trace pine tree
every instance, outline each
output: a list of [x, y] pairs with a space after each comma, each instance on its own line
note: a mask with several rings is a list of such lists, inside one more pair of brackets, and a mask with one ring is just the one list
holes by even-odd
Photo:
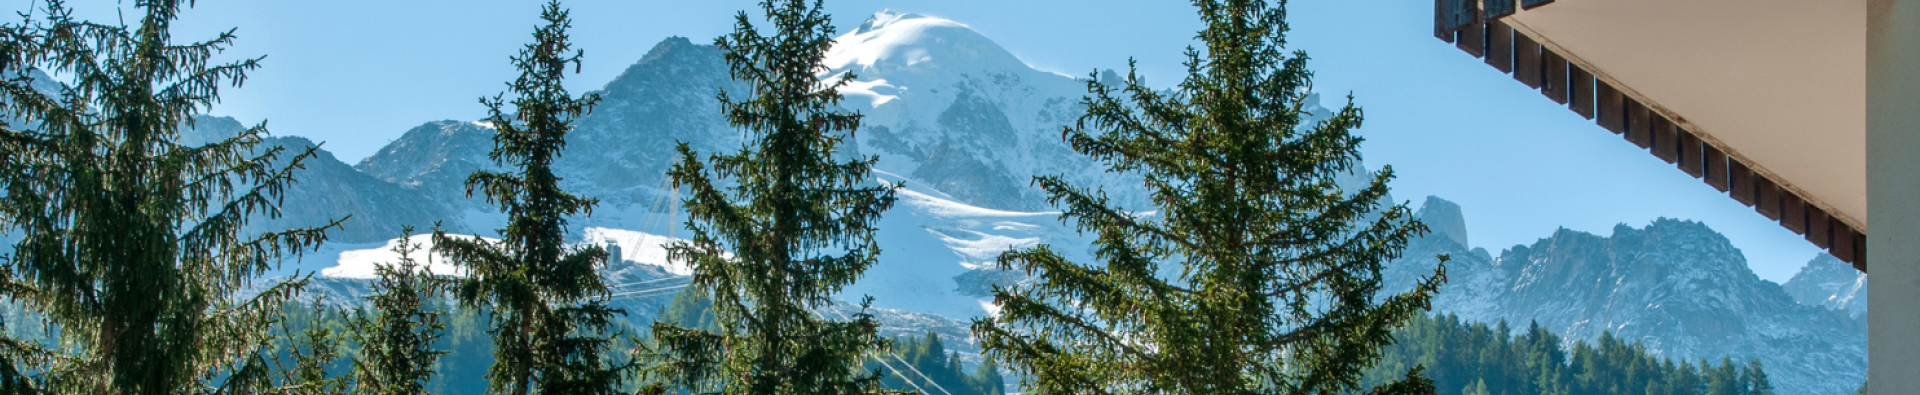
[[[6, 262], [8, 277], [0, 290], [45, 316], [58, 331], [57, 347], [33, 350], [11, 347], [6, 352], [39, 360], [37, 390], [60, 393], [151, 394], [262, 389], [272, 364], [266, 360], [270, 323], [304, 281], [282, 282], [248, 298], [236, 294], [280, 262], [324, 241], [326, 230], [340, 224], [259, 234], [242, 231], [251, 217], [279, 215], [281, 193], [316, 148], [294, 153], [259, 146], [267, 132], [263, 123], [200, 147], [181, 144], [181, 130], [219, 99], [220, 88], [239, 85], [259, 65], [260, 57], [216, 64], [210, 60], [233, 44], [232, 29], [204, 42], [174, 43], [171, 24], [185, 7], [179, 0], [145, 0], [133, 2], [142, 12], [135, 26], [98, 24], [76, 20], [60, 0], [48, 0], [42, 17], [0, 27], [0, 115], [12, 123], [0, 127], [0, 177], [6, 188], [0, 203], [0, 223], [20, 238]], [[60, 76], [58, 92], [34, 90], [34, 72]]]
[[546, 3], [540, 17], [547, 23], [533, 31], [534, 42], [524, 46], [512, 61], [522, 74], [507, 86], [515, 95], [510, 113], [504, 94], [480, 101], [490, 109], [489, 121], [496, 131], [490, 159], [513, 172], [476, 171], [467, 181], [468, 195], [479, 190], [508, 217], [499, 241], [451, 236], [439, 230], [434, 233], [435, 251], [467, 269], [468, 275], [455, 285], [455, 295], [466, 307], [491, 307], [491, 333], [495, 343], [495, 361], [488, 373], [490, 394], [614, 394], [623, 383], [627, 367], [614, 364], [608, 352], [613, 338], [604, 333], [613, 319], [625, 312], [607, 307], [608, 289], [596, 269], [604, 265], [609, 254], [601, 247], [570, 248], [564, 244], [568, 216], [589, 213], [598, 200], [574, 196], [562, 190], [552, 166], [565, 147], [565, 136], [572, 128], [572, 122], [589, 111], [600, 96], [591, 93], [575, 99], [561, 84], [569, 62], [577, 68], [583, 53], [572, 49], [567, 31], [572, 22], [557, 0]]
[[1751, 395], [1775, 395], [1770, 380], [1764, 370], [1760, 361], [1756, 359], [1752, 359], [1744, 369], [1742, 375], [1746, 394]]
[[735, 394], [860, 394], [885, 392], [878, 371], [863, 371], [863, 359], [887, 346], [875, 331], [877, 324], [864, 310], [838, 322], [813, 312], [831, 303], [830, 298], [875, 263], [879, 250], [873, 238], [875, 222], [894, 201], [893, 186], [872, 184], [870, 171], [877, 158], [839, 159], [841, 147], [859, 126], [861, 116], [834, 108], [841, 97], [837, 89], [853, 77], [821, 81], [821, 60], [832, 44], [833, 27], [820, 1], [765, 0], [760, 3], [775, 35], [763, 37], [745, 12], [738, 13], [734, 32], [715, 41], [730, 65], [732, 76], [751, 85], [750, 96], [738, 102], [726, 91], [719, 96], [729, 123], [747, 132], [742, 150], [703, 161], [684, 142], [678, 146], [683, 158], [668, 173], [676, 186], [692, 190], [687, 202], [692, 240], [669, 247], [671, 258], [689, 261], [694, 269], [692, 288], [713, 302], [719, 331], [705, 331], [656, 322], [653, 330], [658, 345], [649, 356], [659, 362], [650, 374], [662, 383], [654, 391], [681, 390]]
[[412, 227], [402, 227], [403, 236], [392, 250], [400, 256], [399, 261], [392, 264], [381, 264], [376, 267], [378, 278], [372, 285], [373, 295], [368, 297], [367, 304], [372, 309], [360, 308], [354, 320], [354, 336], [359, 346], [359, 357], [354, 361], [359, 393], [374, 395], [421, 395], [427, 393], [426, 386], [432, 377], [437, 360], [448, 352], [433, 348], [446, 331], [444, 313], [429, 310], [426, 303], [439, 296], [447, 280], [433, 274], [412, 256], [422, 248], [411, 240]]
[[[1239, 393], [1327, 394], [1356, 391], [1361, 372], [1393, 338], [1390, 329], [1423, 310], [1443, 279], [1440, 271], [1400, 295], [1381, 295], [1381, 265], [1399, 255], [1408, 239], [1426, 231], [1403, 204], [1381, 208], [1393, 170], [1387, 166], [1357, 190], [1341, 190], [1335, 179], [1352, 171], [1359, 158], [1361, 111], [1350, 102], [1326, 119], [1309, 124], [1302, 106], [1311, 86], [1305, 53], [1285, 54], [1285, 5], [1258, 0], [1196, 0], [1205, 28], [1198, 35], [1204, 50], [1188, 49], [1188, 77], [1169, 93], [1151, 89], [1130, 72], [1123, 87], [1109, 87], [1090, 78], [1086, 114], [1062, 136], [1078, 152], [1104, 162], [1109, 171], [1142, 175], [1154, 207], [1121, 207], [1099, 189], [1072, 185], [1059, 176], [1035, 177], [1034, 182], [1062, 212], [1062, 219], [1098, 236], [1092, 248], [1099, 265], [1070, 262], [1047, 245], [1001, 254], [998, 266], [1035, 275], [1033, 283], [994, 290], [999, 316], [974, 320], [973, 329], [989, 355], [1031, 378], [1024, 384], [1037, 394], [1122, 393], [1212, 394]], [[1403, 380], [1371, 389], [1377, 393], [1427, 393], [1432, 387], [1414, 369]], [[1173, 266], [1178, 275], [1161, 276], [1163, 264]]]
[[348, 395], [353, 386], [352, 377], [334, 374], [328, 370], [340, 360], [340, 338], [346, 335], [343, 328], [337, 329], [329, 325], [337, 319], [340, 311], [317, 302], [309, 306], [291, 305], [290, 309], [302, 310], [301, 314], [289, 315], [292, 319], [282, 320], [278, 324], [285, 349], [284, 355], [273, 359], [276, 368], [266, 379], [274, 384], [270, 393], [282, 395]]

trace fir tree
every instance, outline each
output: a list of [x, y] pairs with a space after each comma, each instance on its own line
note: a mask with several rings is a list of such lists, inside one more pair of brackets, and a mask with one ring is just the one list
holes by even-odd
[[1748, 365], [1742, 369], [1742, 384], [1746, 395], [1775, 395], [1769, 378], [1762, 367], [1762, 364], [1757, 358], [1749, 361]]
[[[1029, 377], [1026, 386], [1037, 394], [1122, 393], [1209, 394], [1265, 393], [1323, 394], [1356, 391], [1362, 370], [1379, 356], [1378, 348], [1394, 341], [1390, 329], [1422, 311], [1443, 279], [1439, 271], [1405, 293], [1381, 296], [1381, 265], [1399, 255], [1408, 239], [1426, 231], [1402, 204], [1381, 208], [1393, 170], [1387, 166], [1357, 190], [1341, 190], [1335, 179], [1356, 170], [1361, 139], [1351, 131], [1361, 125], [1362, 111], [1350, 102], [1325, 120], [1308, 124], [1302, 107], [1311, 85], [1305, 53], [1285, 54], [1285, 5], [1258, 0], [1198, 0], [1203, 48], [1187, 50], [1188, 77], [1169, 93], [1143, 86], [1136, 73], [1129, 73], [1123, 88], [1088, 80], [1087, 113], [1062, 136], [1078, 152], [1104, 162], [1108, 170], [1142, 175], [1154, 207], [1121, 207], [1097, 188], [1071, 185], [1059, 176], [1036, 177], [1034, 182], [1062, 212], [1062, 219], [1098, 236], [1092, 249], [1100, 264], [1071, 263], [1046, 245], [1002, 254], [998, 266], [1035, 275], [1033, 283], [994, 290], [999, 316], [974, 320], [973, 328], [988, 354]], [[1371, 389], [1377, 393], [1427, 393], [1432, 387], [1413, 368], [1403, 380]]]
[[[17, 361], [39, 360], [37, 390], [60, 393], [143, 394], [260, 390], [268, 383], [268, 329], [284, 303], [305, 281], [282, 282], [248, 298], [236, 294], [285, 258], [317, 246], [337, 221], [323, 226], [260, 234], [242, 232], [250, 217], [277, 216], [282, 192], [315, 149], [292, 153], [258, 147], [267, 133], [264, 123], [198, 147], [181, 144], [181, 129], [192, 127], [193, 115], [208, 110], [225, 86], [237, 86], [260, 65], [258, 57], [221, 64], [209, 62], [235, 41], [233, 29], [201, 42], [175, 43], [170, 30], [184, 6], [179, 0], [143, 0], [132, 3], [142, 12], [135, 26], [99, 24], [75, 20], [62, 1], [48, 0], [42, 17], [0, 27], [0, 114], [11, 123], [0, 127], [0, 176], [6, 188], [0, 203], [0, 223], [20, 238], [6, 263], [8, 278], [0, 290], [46, 317], [58, 331], [57, 347], [34, 350], [12, 341], [3, 353], [19, 357], [0, 366], [18, 373]], [[34, 90], [35, 71], [60, 76], [58, 92]], [[0, 371], [0, 378], [18, 378]]]
[[497, 394], [612, 394], [622, 385], [627, 368], [613, 364], [607, 352], [613, 339], [604, 333], [613, 319], [625, 312], [607, 307], [608, 289], [596, 269], [604, 265], [608, 255], [602, 247], [569, 248], [564, 243], [568, 216], [589, 213], [598, 200], [574, 196], [560, 189], [559, 178], [551, 168], [565, 146], [565, 136], [599, 98], [596, 93], [574, 98], [561, 83], [570, 62], [577, 70], [582, 54], [569, 43], [570, 18], [557, 1], [545, 3], [540, 16], [547, 23], [533, 31], [534, 42], [524, 46], [512, 61], [522, 74], [507, 86], [515, 95], [510, 113], [504, 94], [480, 100], [491, 112], [488, 120], [496, 131], [490, 158], [512, 172], [476, 171], [467, 181], [468, 195], [478, 190], [507, 215], [508, 226], [500, 230], [501, 241], [454, 237], [436, 229], [435, 250], [468, 270], [468, 275], [455, 286], [455, 295], [466, 307], [491, 307], [491, 333], [495, 343], [495, 361], [489, 372], [489, 392]]
[[275, 383], [269, 393], [284, 395], [346, 395], [352, 393], [352, 377], [334, 374], [328, 370], [340, 361], [340, 338], [346, 335], [344, 328], [335, 328], [329, 325], [338, 319], [339, 311], [316, 301], [311, 307], [294, 305], [289, 308], [302, 310], [300, 314], [289, 314], [289, 320], [283, 320], [278, 324], [286, 349], [280, 357], [274, 359], [276, 367], [267, 380]]
[[403, 236], [392, 250], [400, 256], [397, 263], [377, 265], [376, 270], [379, 278], [372, 284], [374, 294], [366, 302], [372, 309], [361, 308], [356, 314], [354, 336], [359, 344], [359, 357], [354, 361], [359, 393], [374, 395], [419, 395], [427, 393], [426, 386], [433, 375], [435, 362], [447, 352], [433, 349], [447, 327], [442, 313], [427, 309], [427, 302], [439, 296], [446, 280], [436, 276], [412, 256], [422, 248], [411, 241], [412, 227], [403, 227]]
[[744, 12], [738, 13], [734, 32], [715, 41], [730, 65], [732, 76], [751, 85], [750, 96], [738, 102], [726, 91], [719, 98], [730, 124], [747, 132], [742, 150], [703, 161], [685, 142], [678, 146], [683, 158], [668, 172], [676, 186], [692, 190], [687, 202], [692, 240], [669, 247], [670, 257], [692, 263], [694, 290], [712, 301], [719, 331], [692, 329], [666, 323], [655, 323], [656, 348], [648, 355], [659, 362], [650, 374], [662, 383], [654, 391], [681, 390], [735, 394], [859, 394], [884, 392], [878, 371], [863, 371], [863, 359], [887, 345], [875, 332], [877, 324], [863, 311], [840, 322], [814, 313], [876, 262], [879, 250], [873, 238], [874, 224], [894, 200], [893, 186], [873, 185], [869, 171], [878, 158], [838, 159], [839, 149], [859, 126], [861, 116], [834, 108], [841, 97], [837, 89], [853, 77], [822, 82], [820, 61], [832, 44], [833, 28], [819, 1], [765, 0], [760, 3], [775, 35], [763, 36]]

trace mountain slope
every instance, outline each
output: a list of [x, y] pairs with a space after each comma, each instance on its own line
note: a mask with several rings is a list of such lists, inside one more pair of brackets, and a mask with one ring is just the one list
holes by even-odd
[[[851, 148], [858, 154], [881, 157], [875, 182], [904, 182], [898, 206], [880, 222], [881, 262], [841, 296], [848, 301], [874, 295], [875, 305], [916, 319], [921, 324], [900, 324], [901, 333], [936, 328], [945, 336], [965, 336], [958, 320], [990, 313], [984, 291], [990, 285], [1022, 281], [1025, 276], [986, 268], [999, 251], [1045, 243], [1087, 263], [1086, 239], [1058, 219], [1030, 184], [1032, 175], [1061, 174], [1078, 185], [1102, 187], [1130, 209], [1147, 210], [1135, 177], [1105, 173], [1099, 164], [1073, 152], [1059, 140], [1060, 127], [1076, 121], [1086, 81], [1033, 69], [962, 23], [903, 13], [881, 12], [841, 38], [822, 73], [853, 76], [844, 105], [868, 115]], [[1669, 356], [1684, 358], [1761, 358], [1774, 373], [1784, 395], [1839, 393], [1853, 389], [1865, 368], [1864, 324], [1839, 312], [1793, 302], [1831, 299], [1844, 290], [1835, 280], [1811, 275], [1784, 288], [1755, 278], [1740, 252], [1703, 224], [1663, 219], [1643, 228], [1620, 226], [1607, 236], [1562, 230], [1539, 242], [1494, 254], [1470, 245], [1460, 206], [1431, 197], [1419, 214], [1436, 232], [1415, 242], [1389, 270], [1387, 292], [1402, 290], [1433, 267], [1435, 254], [1450, 254], [1449, 279], [1434, 308], [1479, 321], [1539, 322], [1570, 341], [1609, 331]], [[624, 265], [607, 269], [641, 323], [687, 269], [654, 254], [682, 226], [663, 176], [681, 141], [704, 155], [738, 148], [742, 136], [722, 120], [715, 97], [720, 91], [742, 92], [714, 47], [677, 37], [664, 41], [602, 89], [603, 103], [579, 122], [558, 165], [565, 189], [603, 200], [591, 217], [573, 218], [575, 242], [619, 245]], [[473, 170], [491, 168], [492, 128], [475, 122], [448, 120], [419, 125], [349, 171], [317, 165], [303, 180], [314, 185], [315, 210], [289, 214], [283, 225], [305, 224], [349, 211], [373, 224], [307, 260], [309, 270], [366, 260], [390, 235], [392, 224], [440, 219], [459, 232], [485, 234], [503, 219], [482, 201], [465, 196], [464, 180]], [[1350, 190], [1367, 179], [1359, 170], [1339, 182]]]
[[1564, 229], [1531, 245], [1514, 246], [1496, 258], [1479, 249], [1468, 251], [1450, 238], [1430, 236], [1413, 242], [1403, 259], [1391, 266], [1388, 291], [1410, 286], [1412, 277], [1432, 269], [1435, 254], [1450, 254], [1449, 280], [1435, 300], [1434, 311], [1456, 313], [1468, 321], [1524, 323], [1533, 321], [1570, 341], [1596, 338], [1608, 331], [1627, 341], [1641, 341], [1663, 356], [1687, 359], [1757, 358], [1765, 364], [1781, 394], [1842, 394], [1851, 392], [1865, 378], [1865, 324], [1835, 310], [1799, 304], [1779, 285], [1759, 279], [1746, 265], [1745, 257], [1722, 236], [1699, 222], [1659, 219], [1641, 229], [1618, 225], [1608, 237]]
[[1867, 275], [1827, 254], [1819, 254], [1781, 287], [1799, 303], [1811, 306], [1817, 306], [1845, 311], [1857, 317], [1862, 316], [1867, 310]]

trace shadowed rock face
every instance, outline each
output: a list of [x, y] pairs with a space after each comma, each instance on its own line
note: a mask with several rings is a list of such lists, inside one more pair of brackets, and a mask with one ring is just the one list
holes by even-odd
[[1454, 259], [1448, 263], [1449, 283], [1443, 287], [1434, 304], [1434, 311], [1459, 313], [1463, 319], [1487, 322], [1538, 323], [1571, 341], [1596, 338], [1606, 331], [1628, 341], [1640, 341], [1662, 356], [1691, 360], [1758, 359], [1765, 365], [1780, 394], [1848, 394], [1864, 380], [1866, 336], [1864, 323], [1836, 310], [1797, 303], [1782, 286], [1757, 278], [1746, 265], [1745, 257], [1722, 236], [1699, 222], [1660, 219], [1642, 229], [1619, 225], [1607, 236], [1563, 229], [1531, 245], [1517, 245], [1494, 257], [1482, 250], [1467, 251], [1439, 232], [1412, 243], [1403, 258], [1388, 269], [1388, 291], [1406, 289], [1415, 276], [1430, 273], [1437, 254], [1449, 254]]
[[[304, 167], [294, 173], [295, 181], [283, 191], [279, 217], [259, 213], [249, 218], [248, 232], [261, 232], [323, 226], [336, 219], [342, 219], [341, 228], [328, 232], [329, 241], [341, 243], [363, 243], [381, 241], [400, 236], [402, 224], [424, 229], [430, 228], [435, 222], [452, 216], [453, 210], [418, 191], [362, 173], [340, 161], [323, 148], [302, 163]], [[180, 130], [182, 145], [196, 146], [223, 140], [237, 135], [249, 127], [230, 117], [197, 116], [191, 127]], [[316, 145], [305, 137], [267, 137], [255, 149], [255, 155], [276, 149], [281, 150], [274, 166], [285, 166], [295, 156]], [[448, 230], [462, 231], [456, 226]]]
[[1431, 235], [1436, 235], [1453, 241], [1463, 247], [1470, 246], [1464, 218], [1461, 207], [1457, 204], [1435, 196], [1429, 196], [1416, 214], [1415, 217], [1428, 226]]

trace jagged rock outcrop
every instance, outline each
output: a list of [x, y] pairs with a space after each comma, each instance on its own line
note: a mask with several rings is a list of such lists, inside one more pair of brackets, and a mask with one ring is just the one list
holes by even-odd
[[1868, 303], [1868, 276], [1847, 264], [1827, 254], [1822, 253], [1817, 255], [1787, 282], [1782, 285], [1783, 289], [1798, 302], [1805, 305], [1822, 307], [1845, 311], [1857, 317], [1864, 316]]
[[1836, 310], [1796, 303], [1783, 287], [1760, 279], [1747, 267], [1745, 257], [1721, 235], [1699, 222], [1659, 219], [1641, 229], [1619, 224], [1608, 236], [1563, 229], [1531, 245], [1516, 245], [1494, 258], [1483, 250], [1469, 251], [1445, 237], [1431, 236], [1413, 242], [1403, 259], [1392, 265], [1388, 290], [1406, 289], [1414, 276], [1430, 272], [1437, 254], [1449, 254], [1454, 259], [1448, 263], [1449, 280], [1434, 303], [1434, 311], [1455, 313], [1467, 320], [1489, 322], [1505, 320], [1521, 328], [1534, 321], [1571, 341], [1595, 338], [1608, 331], [1623, 339], [1642, 342], [1662, 356], [1691, 360], [1758, 359], [1764, 364], [1780, 394], [1850, 394], [1866, 376], [1866, 335], [1864, 323]]

